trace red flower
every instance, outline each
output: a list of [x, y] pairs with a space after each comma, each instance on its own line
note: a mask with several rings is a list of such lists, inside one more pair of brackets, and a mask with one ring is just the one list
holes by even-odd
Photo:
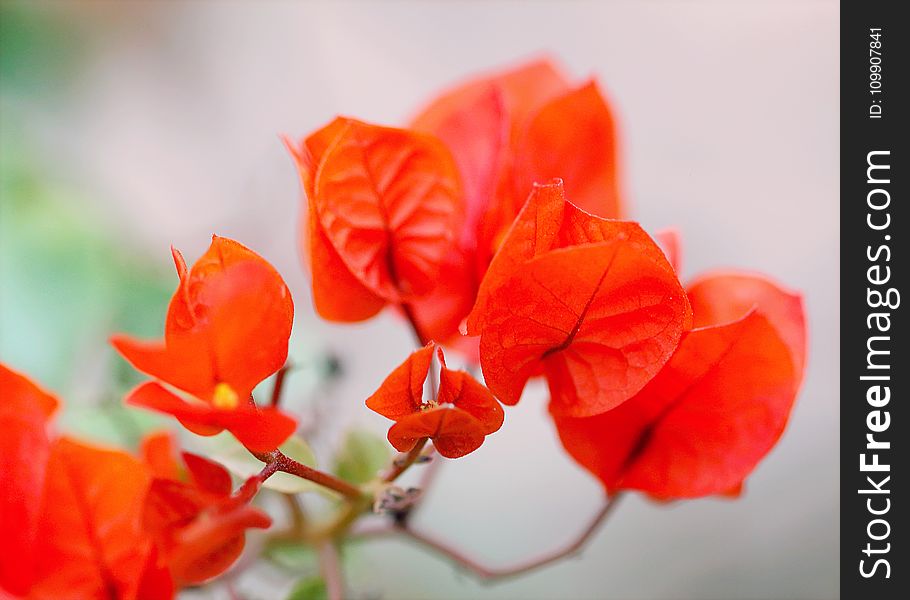
[[42, 390], [27, 378], [0, 365], [0, 428], [3, 432], [0, 451], [0, 596], [12, 595], [35, 600], [55, 600], [59, 598], [167, 598], [167, 588], [158, 588], [165, 592], [151, 597], [145, 586], [150, 544], [140, 522], [142, 503], [148, 488], [149, 475], [141, 463], [122, 451], [97, 448], [66, 438], [54, 438], [48, 434], [48, 421], [59, 404], [56, 398]]
[[245, 544], [245, 531], [250, 528], [268, 528], [272, 519], [247, 503], [258, 488], [255, 482], [247, 484], [238, 495], [232, 495], [232, 481], [228, 472], [218, 464], [201, 457], [183, 452], [177, 460], [175, 445], [169, 434], [157, 434], [145, 438], [142, 447], [143, 457], [153, 476], [144, 507], [143, 525], [154, 541], [158, 571], [165, 570], [178, 587], [200, 583], [221, 574], [231, 566], [240, 555]]
[[189, 400], [174, 394], [158, 382], [144, 383], [127, 395], [127, 403], [171, 414], [190, 430], [201, 435], [213, 435], [227, 428], [252, 451], [272, 451], [293, 433], [296, 424], [291, 418], [273, 408], [259, 408], [253, 403], [251, 393], [256, 385], [279, 369], [285, 362], [293, 318], [293, 303], [286, 285], [274, 268], [258, 255], [235, 241], [214, 236], [209, 250], [188, 270], [181, 253], [172, 250], [180, 282], [169, 307], [165, 327], [165, 339], [160, 342], [143, 342], [121, 335], [112, 337], [112, 344], [134, 367], [192, 396]]
[[486, 384], [504, 404], [517, 404], [528, 378], [542, 372], [547, 378], [551, 394], [551, 411], [557, 415], [580, 417], [603, 413], [633, 396], [661, 369], [677, 347], [682, 332], [691, 327], [691, 311], [683, 289], [662, 251], [636, 223], [603, 219], [585, 212], [566, 199], [560, 180], [546, 185], [536, 186], [492, 262], [478, 294], [477, 302], [467, 321], [468, 335], [480, 335], [480, 357]]
[[349, 119], [340, 118], [309, 136], [298, 146], [288, 141], [288, 146], [296, 160], [308, 201], [305, 250], [311, 269], [315, 308], [323, 318], [335, 321], [359, 321], [373, 316], [389, 303], [409, 302], [429, 292], [437, 280], [443, 260], [452, 247], [463, 217], [462, 196], [457, 172], [448, 150], [435, 138], [405, 130], [376, 126]]
[[446, 261], [446, 274], [430, 295], [415, 301], [414, 310], [422, 329], [437, 340], [457, 339], [457, 327], [471, 309], [477, 289], [498, 246], [535, 184], [563, 177], [569, 196], [585, 210], [604, 217], [619, 218], [622, 213], [620, 197], [615, 126], [611, 110], [593, 80], [573, 88], [551, 63], [541, 59], [495, 75], [473, 80], [439, 96], [414, 119], [411, 127], [438, 136], [451, 150], [465, 186], [466, 221], [459, 237], [459, 244]]
[[380, 387], [366, 402], [368, 408], [396, 422], [388, 432], [388, 440], [400, 453], [412, 450], [421, 439], [430, 438], [439, 453], [448, 458], [457, 458], [472, 452], [481, 446], [486, 436], [498, 430], [502, 425], [504, 416], [502, 409], [489, 391], [466, 372], [449, 370], [446, 366], [442, 350], [438, 349], [440, 368], [439, 390], [435, 399], [424, 401], [424, 387], [432, 361], [435, 345], [431, 343], [412, 354], [384, 380]]
[[59, 406], [58, 400], [24, 376], [0, 364], [0, 456], [0, 589], [16, 594], [27, 593], [34, 576], [34, 564], [39, 543], [37, 532], [41, 516], [42, 498], [51, 446], [47, 430], [49, 421]]
[[801, 299], [758, 276], [733, 274], [704, 277], [688, 289], [698, 328], [686, 334], [670, 361], [640, 393], [614, 410], [587, 419], [553, 415], [562, 443], [573, 458], [601, 481], [609, 494], [624, 489], [641, 490], [658, 499], [692, 498], [712, 494], [737, 495], [744, 479], [775, 444], [785, 427], [803, 375], [805, 350], [805, 327]]

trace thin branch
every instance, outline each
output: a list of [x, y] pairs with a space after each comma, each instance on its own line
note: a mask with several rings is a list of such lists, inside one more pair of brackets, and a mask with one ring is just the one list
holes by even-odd
[[463, 567], [485, 582], [494, 582], [513, 577], [544, 567], [579, 553], [590, 539], [616, 507], [621, 496], [617, 495], [604, 504], [575, 539], [566, 545], [534, 558], [528, 559], [507, 567], [488, 567], [449, 544], [434, 537], [406, 526], [394, 526], [381, 529], [366, 529], [357, 533], [356, 538], [363, 539], [383, 536], [390, 533], [397, 532]]
[[437, 454], [434, 447], [430, 446], [427, 450], [423, 451], [422, 456], [429, 461], [423, 469], [418, 483], [417, 488], [421, 490], [421, 494], [417, 501], [403, 509], [393, 513], [393, 517], [397, 526], [403, 527], [407, 525], [417, 511], [425, 502], [427, 491], [435, 480], [442, 465], [442, 460]]
[[441, 458], [436, 451], [434, 447], [430, 447], [424, 454], [428, 462], [422, 474], [418, 487], [425, 491], [435, 480], [443, 463]]
[[344, 496], [351, 499], [360, 499], [364, 493], [356, 486], [333, 475], [308, 466], [285, 455], [277, 449], [269, 453], [252, 453], [255, 457], [267, 465], [274, 464], [276, 470], [294, 475], [335, 491]]
[[337, 548], [333, 541], [329, 540], [319, 545], [318, 550], [320, 568], [323, 580], [326, 586], [327, 595], [329, 600], [342, 600], [344, 595], [343, 588], [343, 582], [340, 563]]
[[419, 457], [429, 438], [422, 438], [407, 454], [399, 454], [393, 461], [392, 465], [382, 478], [383, 483], [392, 483], [414, 463]]
[[299, 537], [305, 531], [307, 520], [306, 510], [300, 497], [295, 494], [281, 494], [290, 515], [290, 530]]
[[276, 375], [269, 404], [270, 406], [277, 407], [280, 403], [286, 375], [293, 367], [292, 363], [287, 363], [279, 369]]

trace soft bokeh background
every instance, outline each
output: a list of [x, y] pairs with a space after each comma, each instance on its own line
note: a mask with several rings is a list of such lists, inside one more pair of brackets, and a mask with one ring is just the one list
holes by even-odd
[[[838, 6], [836, 2], [300, 2], [3, 2], [0, 14], [0, 352], [2, 359], [38, 378], [66, 398], [65, 429], [128, 446], [144, 428], [169, 421], [119, 408], [119, 395], [137, 378], [106, 348], [105, 337], [115, 329], [156, 336], [174, 283], [167, 246], [173, 243], [193, 259], [203, 251], [212, 232], [237, 238], [260, 252], [283, 272], [298, 302], [293, 357], [304, 367], [292, 379], [292, 396], [311, 414], [311, 443], [328, 463], [339, 433], [356, 423], [381, 435], [388, 424], [361, 406], [364, 399], [411, 348], [409, 332], [389, 313], [363, 326], [333, 326], [315, 319], [295, 246], [299, 191], [297, 177], [277, 134], [303, 135], [340, 112], [389, 124], [402, 123], [433, 91], [471, 74], [548, 52], [578, 78], [595, 75], [606, 88], [621, 119], [626, 185], [634, 217], [652, 230], [675, 224], [685, 237], [684, 275], [730, 265], [768, 273], [806, 294], [811, 340], [809, 371], [788, 432], [747, 483], [747, 493], [737, 502], [709, 499], [663, 506], [630, 497], [580, 557], [507, 583], [486, 586], [403, 541], [376, 541], [347, 548], [345, 561], [354, 598], [833, 598], [838, 594], [838, 451]], [[600, 502], [600, 488], [562, 454], [544, 411], [543, 389], [533, 385], [521, 405], [507, 411], [506, 425], [480, 451], [445, 467], [416, 521], [489, 563], [503, 565], [572, 539]], [[286, 570], [269, 565], [236, 582], [244, 598], [273, 598], [294, 581]], [[333, 379], [325, 368], [327, 355], [339, 358], [342, 377]], [[298, 572], [312, 568], [303, 555]]]

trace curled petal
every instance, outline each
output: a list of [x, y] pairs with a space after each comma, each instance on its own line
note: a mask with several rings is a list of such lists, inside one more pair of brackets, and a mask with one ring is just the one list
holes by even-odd
[[775, 328], [792, 353], [797, 371], [802, 374], [805, 365], [806, 343], [806, 326], [802, 298], [799, 294], [790, 291], [761, 275], [744, 273], [729, 272], [704, 275], [688, 286], [688, 295], [692, 306], [696, 326], [701, 327], [731, 322], [740, 318], [754, 308], [763, 314]]
[[304, 202], [301, 208], [300, 228], [301, 236], [300, 244], [302, 258], [310, 270], [314, 308], [323, 319], [338, 322], [355, 322], [365, 320], [380, 312], [385, 304], [385, 300], [370, 291], [348, 268], [326, 235], [320, 222], [314, 206], [314, 184], [316, 169], [325, 151], [346, 127], [346, 119], [338, 118], [305, 139], [299, 146], [285, 138], [285, 144], [295, 160], [305, 194]]
[[371, 291], [391, 302], [428, 293], [432, 288], [442, 262], [453, 245], [462, 222], [463, 210], [458, 174], [448, 150], [437, 139], [404, 130], [373, 126], [348, 119], [347, 126], [324, 153], [316, 173], [312, 203], [326, 236], [350, 271]]
[[500, 429], [504, 419], [504, 413], [502, 408], [491, 392], [483, 385], [466, 372], [453, 370], [446, 367], [444, 358], [439, 348], [439, 358], [441, 365], [438, 399], [439, 404], [451, 404], [469, 414], [478, 420], [484, 435], [488, 435]]
[[391, 444], [400, 452], [410, 451], [420, 439], [431, 438], [438, 452], [446, 458], [457, 458], [472, 452], [481, 446], [485, 438], [484, 427], [480, 421], [465, 411], [458, 408], [441, 406], [415, 413], [401, 419], [389, 429], [388, 438]]
[[239, 557], [245, 544], [245, 531], [251, 528], [268, 528], [271, 524], [271, 519], [256, 508], [244, 505], [226, 512], [216, 512], [203, 518], [197, 519], [178, 533], [175, 546], [170, 553], [168, 561], [175, 580], [184, 585], [198, 584], [210, 579], [226, 571]]
[[181, 281], [169, 307], [164, 342], [140, 342], [124, 336], [114, 336], [111, 341], [117, 350], [138, 369], [206, 401], [212, 401], [216, 388], [223, 384], [239, 399], [246, 399], [257, 384], [280, 368], [286, 360], [288, 340], [293, 320], [293, 304], [289, 291], [278, 273], [263, 259], [237, 242], [215, 236], [208, 250], [188, 272], [179, 253], [174, 254]]
[[424, 385], [431, 365], [435, 346], [432, 342], [426, 346], [414, 352], [386, 378], [375, 393], [366, 400], [366, 406], [375, 412], [389, 419], [396, 420], [412, 414], [420, 410], [423, 400]]
[[374, 316], [384, 308], [386, 300], [374, 293], [353, 274], [332, 245], [313, 211], [306, 216], [308, 236], [304, 243], [308, 246], [309, 263], [311, 271], [314, 306], [320, 316], [330, 321], [341, 322], [356, 322], [365, 320]]

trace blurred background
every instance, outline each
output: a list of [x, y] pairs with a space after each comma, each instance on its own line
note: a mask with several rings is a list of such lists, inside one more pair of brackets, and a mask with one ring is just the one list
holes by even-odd
[[[596, 75], [613, 102], [621, 124], [625, 187], [633, 216], [651, 230], [676, 225], [684, 237], [684, 280], [706, 269], [731, 266], [764, 272], [805, 293], [810, 331], [809, 371], [787, 433], [754, 474], [740, 501], [710, 499], [660, 506], [637, 497], [627, 499], [581, 556], [504, 584], [486, 585], [402, 540], [377, 540], [349, 546], [344, 557], [350, 588], [355, 598], [618, 598], [834, 598], [838, 579], [838, 2], [769, 2], [216, 2], [212, 1], [50, 2], [1, 0], [0, 27], [0, 359], [43, 382], [66, 399], [63, 430], [130, 448], [143, 430], [172, 422], [119, 406], [121, 393], [140, 378], [110, 352], [105, 339], [114, 330], [157, 338], [175, 281], [168, 246], [173, 243], [193, 261], [207, 246], [212, 232], [241, 240], [279, 267], [296, 298], [297, 315], [291, 355], [300, 368], [290, 379], [290, 399], [306, 418], [302, 424], [320, 461], [329, 464], [343, 432], [355, 427], [383, 436], [388, 422], [363, 408], [363, 400], [411, 349], [410, 335], [391, 313], [357, 327], [330, 325], [315, 318], [296, 246], [299, 191], [296, 172], [277, 135], [302, 136], [339, 113], [399, 125], [440, 88], [478, 72], [548, 53], [578, 79]], [[506, 565], [573, 539], [600, 504], [601, 489], [563, 454], [545, 412], [544, 389], [532, 384], [522, 405], [507, 410], [506, 426], [477, 452], [443, 467], [415, 522], [491, 565]], [[243, 599], [283, 597], [297, 578], [315, 569], [307, 552], [291, 550], [238, 576], [234, 587]], [[228, 598], [222, 586], [186, 596]]]

